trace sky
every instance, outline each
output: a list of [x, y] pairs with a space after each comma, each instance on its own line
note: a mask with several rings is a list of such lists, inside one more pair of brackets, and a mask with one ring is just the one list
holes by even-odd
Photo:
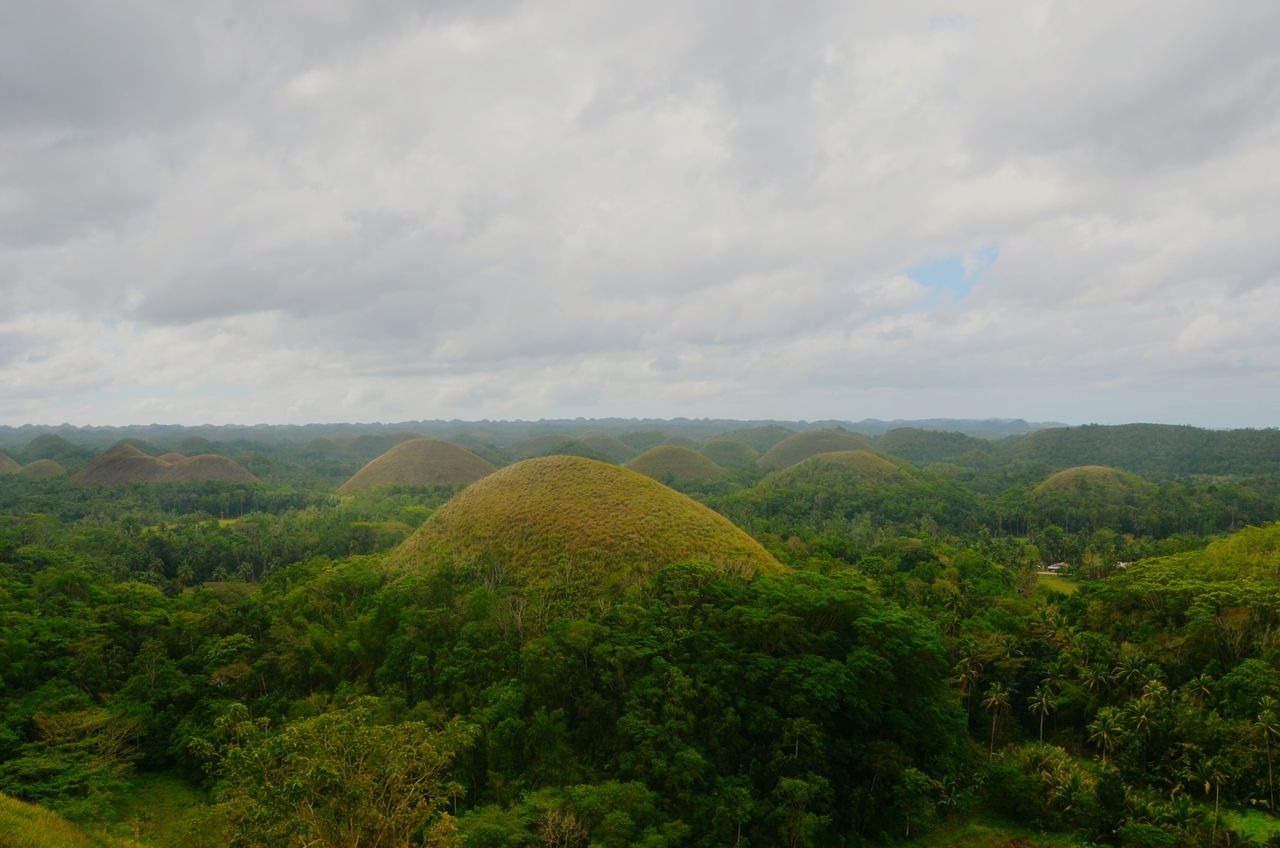
[[1274, 1], [881, 3], [817, 2], [409, 2], [370, 0], [193, 3], [21, 0], [0, 5], [0, 424], [230, 423], [624, 416], [814, 419], [1018, 417], [1071, 423], [1149, 421], [1219, 427], [1280, 425], [1280, 9]]

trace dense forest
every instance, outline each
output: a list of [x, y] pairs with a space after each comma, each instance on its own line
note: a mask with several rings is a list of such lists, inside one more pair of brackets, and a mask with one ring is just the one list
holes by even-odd
[[[0, 846], [811, 846], [1280, 846], [1280, 431], [1217, 432], [1151, 425], [956, 432], [915, 428], [804, 427], [783, 423], [643, 421], [281, 431], [4, 431], [0, 469]], [[83, 473], [125, 436], [142, 456], [224, 455], [254, 475], [253, 483], [198, 480], [88, 484]], [[483, 468], [476, 483], [412, 476], [448, 451], [420, 437], [449, 440], [448, 468]], [[56, 463], [65, 474], [23, 475], [36, 462]], [[642, 500], [647, 522], [641, 525], [625, 508]]]

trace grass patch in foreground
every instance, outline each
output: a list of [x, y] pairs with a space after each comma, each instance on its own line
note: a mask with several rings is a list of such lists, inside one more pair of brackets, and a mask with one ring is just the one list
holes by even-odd
[[140, 848], [138, 842], [92, 833], [73, 824], [50, 810], [0, 795], [0, 848]]
[[1229, 812], [1224, 817], [1228, 826], [1242, 833], [1251, 841], [1264, 844], [1273, 836], [1280, 834], [1280, 818], [1255, 809]]
[[1049, 591], [1059, 592], [1068, 595], [1072, 594], [1078, 590], [1079, 586], [1075, 581], [1056, 574], [1049, 574], [1037, 573], [1036, 578], [1036, 586], [1041, 587]]
[[943, 827], [909, 843], [920, 848], [1081, 848], [1090, 844], [1066, 835], [1050, 834], [1039, 834], [1026, 829], [989, 821], [971, 821]]
[[227, 840], [220, 834], [211, 830], [212, 824], [208, 819], [207, 799], [199, 790], [179, 778], [166, 774], [145, 773], [137, 776], [126, 798], [120, 817], [122, 824], [115, 827], [117, 833], [138, 833], [146, 845], [161, 848], [209, 848], [225, 845]]

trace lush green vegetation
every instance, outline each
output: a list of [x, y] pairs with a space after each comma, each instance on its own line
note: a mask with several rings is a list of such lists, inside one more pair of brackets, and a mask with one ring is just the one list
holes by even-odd
[[[1178, 459], [1182, 429], [1159, 430], [1148, 461], [1129, 428], [1086, 428], [996, 441], [898, 428], [850, 450], [812, 455], [771, 474], [736, 461], [717, 480], [676, 491], [615, 464], [558, 456], [509, 465], [470, 485], [386, 485], [339, 496], [336, 487], [362, 465], [413, 437], [408, 432], [328, 433], [274, 443], [258, 429], [228, 443], [161, 431], [129, 444], [150, 457], [225, 452], [261, 478], [258, 482], [177, 481], [102, 486], [0, 473], [0, 846], [704, 846], [1223, 846], [1280, 844], [1280, 479], [1243, 461], [1266, 434], [1196, 439], [1232, 453]], [[593, 450], [651, 450], [675, 435], [714, 436], [692, 423], [686, 431], [553, 432]], [[55, 434], [6, 451], [27, 465], [46, 459], [79, 471], [102, 453]], [[478, 425], [467, 446], [500, 465], [516, 455], [515, 441]], [[794, 437], [773, 425], [739, 432], [764, 448]], [[1063, 561], [1065, 574], [1041, 574], [1044, 563]]]

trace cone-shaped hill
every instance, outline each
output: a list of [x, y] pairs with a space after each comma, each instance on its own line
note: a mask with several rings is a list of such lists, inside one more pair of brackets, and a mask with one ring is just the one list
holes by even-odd
[[771, 470], [787, 468], [815, 455], [832, 452], [862, 450], [870, 450], [872, 446], [870, 440], [864, 436], [843, 431], [822, 430], [797, 433], [781, 441], [760, 456], [758, 463], [760, 467]]
[[1123, 496], [1126, 492], [1147, 487], [1149, 484], [1139, 476], [1106, 466], [1088, 465], [1065, 469], [1053, 474], [1047, 478], [1035, 488], [1034, 492], [1039, 495], [1058, 494], [1066, 495], [1079, 494], [1087, 496]]
[[468, 485], [497, 470], [494, 465], [466, 449], [441, 440], [429, 438], [417, 438], [401, 442], [363, 467], [337, 490], [343, 493], [389, 485], [418, 486], [445, 485]]
[[666, 484], [718, 482], [727, 476], [723, 468], [700, 453], [687, 447], [676, 445], [659, 445], [645, 452], [628, 463], [626, 467]]
[[29, 480], [45, 480], [65, 476], [67, 471], [60, 463], [46, 459], [41, 459], [30, 463], [23, 467], [18, 473], [20, 477]]
[[614, 463], [623, 462], [637, 455], [638, 451], [614, 437], [606, 435], [589, 435], [581, 437], [574, 437], [561, 433], [549, 433], [519, 442], [510, 446], [509, 451], [511, 456], [521, 459], [549, 456], [576, 456]]
[[204, 454], [192, 457], [170, 454], [160, 457], [148, 455], [132, 444], [120, 443], [108, 450], [76, 474], [73, 479], [79, 483], [89, 485], [128, 485], [132, 484], [201, 481], [212, 481], [232, 483], [253, 483], [258, 479], [237, 463], [226, 457], [213, 454]]
[[735, 573], [777, 572], [784, 569], [757, 542], [718, 513], [643, 475], [621, 467], [579, 457], [555, 456], [528, 460], [511, 465], [471, 485], [429, 518], [393, 555], [393, 562], [405, 567], [450, 563], [472, 573], [483, 572], [489, 580], [545, 587], [577, 586], [583, 592], [598, 594], [633, 584], [665, 565], [691, 559], [703, 559]]
[[728, 468], [754, 466], [759, 456], [758, 452], [745, 442], [724, 438], [716, 438], [708, 442], [702, 449], [702, 454], [720, 466]]
[[0, 452], [0, 474], [15, 474], [21, 472], [22, 465], [5, 453]]
[[876, 525], [915, 522], [926, 515], [946, 527], [965, 525], [975, 517], [977, 506], [973, 495], [956, 484], [921, 471], [903, 460], [886, 457], [862, 450], [821, 453], [785, 469], [770, 474], [756, 486], [727, 500], [724, 504], [726, 513], [744, 522], [765, 520], [775, 532], [798, 532], [803, 529], [846, 530], [848, 523], [866, 516]]

